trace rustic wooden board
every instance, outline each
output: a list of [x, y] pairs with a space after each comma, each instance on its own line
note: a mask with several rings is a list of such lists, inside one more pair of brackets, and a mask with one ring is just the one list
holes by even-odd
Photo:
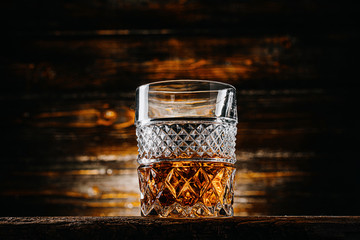
[[114, 1], [96, 0], [84, 1], [80, 0], [65, 2], [59, 0], [48, 2], [38, 0], [30, 2], [23, 0], [3, 2], [1, 14], [10, 30], [26, 30], [32, 32], [48, 30], [78, 30], [91, 29], [95, 30], [106, 29], [162, 29], [166, 28], [177, 29], [197, 29], [210, 26], [219, 29], [232, 27], [244, 33], [271, 32], [325, 32], [342, 31], [355, 28], [359, 4], [351, 1], [339, 2], [331, 2], [322, 0], [310, 1], [288, 1], [284, 0], [272, 1], [257, 0], [243, 1], [230, 0], [225, 2], [196, 0], [190, 1], [163, 1], [159, 0], [153, 1], [146, 0], [142, 1]]
[[0, 218], [0, 235], [6, 239], [77, 239], [81, 238], [102, 239], [260, 239], [275, 239], [279, 240], [284, 239], [345, 239], [356, 239], [360, 238], [360, 217], [245, 217], [197, 219], [167, 219], [155, 218], [121, 217], [35, 217], [23, 218], [20, 217], [16, 218]]
[[360, 36], [355, 20], [359, 11], [358, 3], [332, 3], [322, 0], [310, 1], [225, 1], [113, 1], [31, 1], [17, 0], [4, 2], [1, 8], [4, 42], [0, 47], [0, 107], [1, 111], [0, 130], [4, 140], [1, 145], [0, 204], [0, 216], [92, 215], [99, 216], [139, 215], [139, 196], [136, 172], [136, 148], [135, 129], [133, 125], [135, 88], [141, 84], [159, 80], [188, 78], [217, 80], [235, 85], [238, 89], [239, 117], [237, 144], [237, 165], [235, 201], [235, 215], [324, 215], [360, 215], [358, 200], [354, 196], [354, 187], [360, 184], [356, 129], [358, 124], [353, 116], [357, 109], [355, 98], [357, 94], [358, 45]]
[[[136, 159], [137, 152], [134, 122], [133, 95], [122, 94], [114, 95], [64, 95], [60, 97], [47, 97], [39, 95], [28, 98], [15, 100], [11, 98], [4, 99], [2, 109], [10, 114], [5, 116], [6, 128], [2, 135], [8, 140], [4, 144], [1, 161], [3, 173], [0, 177], [0, 212], [2, 216], [62, 215], [92, 215], [99, 216], [130, 215], [135, 216], [139, 215], [139, 196], [136, 171], [137, 166]], [[342, 119], [344, 115], [349, 114], [348, 103], [342, 91], [310, 90], [242, 90], [238, 91], [239, 117], [237, 144], [237, 169], [234, 207], [236, 215], [281, 214], [312, 215], [320, 214], [351, 215], [360, 214], [357, 200], [353, 196], [353, 186], [359, 182], [357, 161], [352, 160], [357, 148], [350, 148], [355, 144], [352, 140], [352, 131], [356, 123]]]
[[223, 81], [233, 84], [239, 89], [353, 89], [357, 63], [354, 59], [354, 50], [357, 46], [360, 35], [354, 33], [333, 35], [329, 34], [311, 35], [261, 35], [245, 36], [223, 35], [219, 32], [216, 36], [198, 35], [186, 35], [174, 36], [170, 34], [162, 36], [153, 35], [135, 36], [122, 35], [107, 37], [102, 35], [58, 37], [19, 37], [15, 36], [7, 38], [8, 43], [2, 46], [0, 75], [3, 84], [0, 92], [11, 97], [36, 94], [59, 95], [66, 93], [93, 92], [99, 93], [120, 92], [134, 92], [136, 87], [143, 83], [168, 79], [205, 79]]

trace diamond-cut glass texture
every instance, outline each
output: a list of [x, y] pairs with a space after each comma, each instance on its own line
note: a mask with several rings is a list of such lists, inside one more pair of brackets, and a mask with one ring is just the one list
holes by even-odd
[[162, 123], [155, 123], [137, 127], [136, 132], [138, 139], [138, 148], [139, 152], [138, 159], [140, 164], [153, 159], [167, 159], [182, 158], [201, 159], [216, 158], [222, 161], [233, 163], [235, 162], [235, 147], [236, 125], [232, 123], [202, 123], [191, 122], [189, 123], [178, 123], [174, 124], [161, 122]]
[[180, 217], [195, 217], [218, 216], [233, 216], [233, 210], [232, 206], [233, 198], [233, 182], [235, 170], [232, 164], [221, 162], [183, 161], [165, 161], [152, 164], [148, 166], [144, 165], [138, 168], [139, 179], [141, 194], [141, 212], [143, 216]]
[[136, 127], [136, 132], [138, 139], [138, 147], [139, 151], [138, 160], [141, 165], [138, 169], [141, 197], [141, 212], [143, 216], [184, 217], [229, 216], [233, 216], [233, 181], [235, 170], [233, 163], [235, 163], [235, 139], [237, 129], [235, 123], [221, 122], [191, 121], [182, 122], [160, 121]]

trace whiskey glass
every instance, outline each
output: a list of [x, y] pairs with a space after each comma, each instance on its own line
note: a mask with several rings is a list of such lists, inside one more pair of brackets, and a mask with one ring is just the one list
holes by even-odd
[[206, 217], [233, 216], [234, 181], [236, 156], [235, 155], [235, 144], [237, 129], [236, 91], [234, 87], [225, 83], [201, 80], [169, 80], [142, 85], [136, 89], [136, 108], [135, 121], [138, 146], [138, 173], [141, 196], [141, 216], [173, 217]]

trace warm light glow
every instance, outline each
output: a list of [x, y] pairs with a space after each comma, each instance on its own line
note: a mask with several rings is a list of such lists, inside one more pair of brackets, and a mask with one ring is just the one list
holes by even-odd
[[90, 108], [91, 109], [84, 109], [71, 111], [47, 112], [41, 113], [35, 116], [32, 124], [38, 127], [62, 127], [85, 128], [89, 128], [99, 126], [101, 125], [106, 126], [112, 126], [117, 129], [121, 129], [129, 127], [133, 125], [135, 116], [134, 110], [124, 107], [122, 107], [116, 110], [114, 109], [107, 109], [103, 110]]

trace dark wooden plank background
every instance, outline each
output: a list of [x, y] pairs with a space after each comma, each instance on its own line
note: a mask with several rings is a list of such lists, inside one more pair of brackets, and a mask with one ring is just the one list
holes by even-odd
[[307, 1], [221, 1], [79, 1], [32, 1], [16, 0], [2, 3], [3, 43], [0, 48], [0, 95], [2, 143], [0, 186], [0, 216], [79, 215], [105, 216], [122, 215], [139, 215], [139, 196], [136, 172], [136, 157], [137, 151], [134, 127], [134, 95], [136, 86], [148, 82], [170, 79], [208, 79], [230, 83], [237, 87], [239, 119], [237, 142], [237, 165], [235, 203], [235, 214], [244, 216], [253, 215], [360, 215], [358, 193], [360, 165], [357, 154], [358, 124], [355, 117], [358, 107], [356, 103], [359, 59], [359, 26], [355, 23], [360, 12], [358, 4], [349, 2]]

